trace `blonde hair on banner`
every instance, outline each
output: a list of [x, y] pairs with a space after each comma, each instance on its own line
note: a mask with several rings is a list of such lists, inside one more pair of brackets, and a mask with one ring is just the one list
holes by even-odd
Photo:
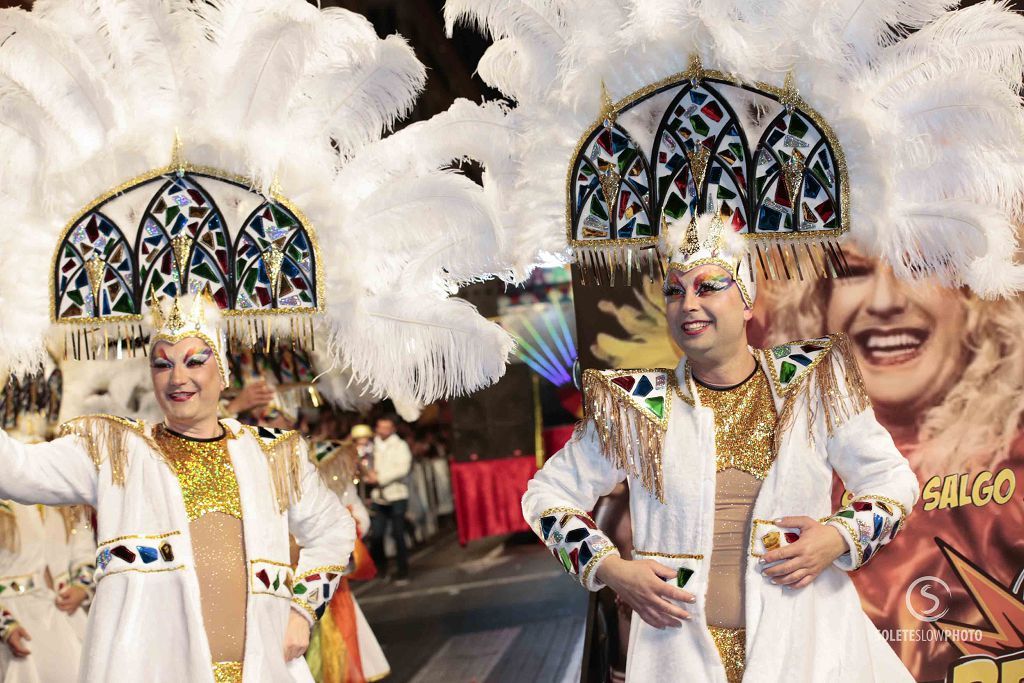
[[[967, 360], [962, 373], [940, 403], [925, 410], [918, 416], [917, 441], [914, 448], [920, 476], [980, 467], [990, 468], [1006, 457], [1019, 432], [1024, 408], [1024, 303], [1018, 299], [982, 300], [964, 290], [949, 290], [962, 298], [968, 310], [967, 327], [962, 343]], [[767, 322], [767, 340], [773, 344], [793, 339], [814, 337], [822, 332], [830, 283], [823, 280], [806, 287], [770, 285], [766, 301], [772, 302]]]

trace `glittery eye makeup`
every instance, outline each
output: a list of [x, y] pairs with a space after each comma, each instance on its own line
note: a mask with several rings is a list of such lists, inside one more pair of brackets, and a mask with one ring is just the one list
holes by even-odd
[[151, 368], [158, 369], [167, 369], [172, 367], [173, 365], [167, 357], [163, 349], [160, 349], [151, 354], [150, 364]]
[[203, 365], [211, 356], [213, 352], [209, 349], [205, 349], [189, 354], [186, 359], [186, 367], [198, 367]]
[[716, 273], [710, 273], [708, 274], [700, 274], [694, 279], [693, 286], [693, 290], [697, 296], [702, 296], [727, 290], [735, 282], [730, 276]]

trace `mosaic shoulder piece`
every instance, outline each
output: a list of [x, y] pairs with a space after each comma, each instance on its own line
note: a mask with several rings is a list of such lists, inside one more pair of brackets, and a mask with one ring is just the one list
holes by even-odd
[[301, 463], [304, 447], [300, 434], [296, 431], [259, 426], [247, 426], [246, 428], [257, 440], [267, 459], [280, 512], [284, 512], [292, 503], [297, 502], [301, 495]]
[[0, 606], [0, 642], [6, 643], [12, 633], [19, 625], [19, 624], [13, 614], [9, 611]]
[[784, 401], [776, 434], [777, 442], [792, 424], [795, 417], [795, 406], [799, 397], [806, 396], [808, 405], [807, 416], [808, 425], [819, 412], [825, 421], [826, 431], [830, 437], [844, 422], [871, 406], [855, 357], [845, 334], [837, 333], [828, 336], [783, 344], [764, 351], [774, 390]]
[[835, 561], [839, 567], [848, 571], [856, 570], [868, 562], [883, 547], [892, 541], [905, 525], [909, 511], [900, 503], [890, 498], [868, 494], [856, 497], [849, 505], [840, 509], [827, 519], [826, 523], [840, 531], [850, 550]]
[[58, 432], [61, 437], [72, 435], [79, 437], [84, 443], [87, 453], [98, 470], [105, 460], [110, 462], [112, 480], [115, 485], [123, 486], [126, 472], [128, 439], [134, 435], [147, 441], [155, 453], [160, 454], [160, 449], [149, 439], [143, 422], [124, 417], [97, 414], [79, 417], [62, 424]]
[[347, 440], [322, 440], [316, 442], [313, 449], [312, 459], [327, 487], [340, 496], [343, 495], [348, 485], [354, 482], [356, 457], [354, 442]]
[[[661, 452], [671, 410], [670, 385], [675, 381], [672, 371], [665, 369], [647, 370], [585, 370], [583, 377], [583, 389], [586, 415], [595, 421], [603, 453], [613, 464], [641, 482], [644, 487], [663, 502], [664, 498], [661, 468]], [[635, 433], [629, 428], [632, 423]]]

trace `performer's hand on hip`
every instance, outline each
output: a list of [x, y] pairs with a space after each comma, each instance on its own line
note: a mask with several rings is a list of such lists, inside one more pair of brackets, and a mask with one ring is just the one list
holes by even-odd
[[6, 641], [6, 645], [14, 656], [21, 659], [32, 653], [27, 646], [27, 642], [33, 640], [23, 626], [16, 626], [11, 632]]
[[631, 561], [612, 555], [603, 560], [597, 571], [597, 578], [607, 585], [647, 623], [656, 628], [663, 629], [668, 627], [679, 628], [682, 620], [689, 620], [690, 614], [676, 603], [680, 602], [691, 603], [696, 601], [695, 596], [689, 592], [668, 584], [664, 581], [676, 576], [677, 571], [652, 560], [639, 560]]
[[86, 590], [79, 586], [67, 586], [58, 593], [55, 603], [59, 610], [68, 614], [72, 614], [78, 609], [88, 596]]
[[288, 624], [286, 628], [284, 643], [284, 652], [286, 661], [290, 661], [303, 655], [306, 651], [309, 645], [310, 633], [310, 627], [308, 621], [301, 615], [293, 609], [290, 613]]
[[800, 529], [800, 538], [794, 542], [764, 554], [760, 561], [762, 565], [777, 562], [781, 563], [763, 570], [763, 575], [769, 578], [772, 583], [789, 587], [793, 589], [806, 587], [826, 568], [848, 549], [846, 542], [838, 530], [807, 516], [782, 517], [774, 522], [781, 527]]

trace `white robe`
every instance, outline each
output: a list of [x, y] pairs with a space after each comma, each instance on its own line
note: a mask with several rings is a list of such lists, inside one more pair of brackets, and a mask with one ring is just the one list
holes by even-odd
[[[31, 581], [32, 589], [16, 593], [9, 589], [0, 594], [0, 609], [7, 610], [27, 632], [32, 640], [25, 643], [32, 654], [23, 658], [14, 657], [7, 646], [0, 647], [0, 680], [4, 683], [64, 683], [77, 678], [86, 617], [81, 607], [70, 616], [56, 608], [57, 593], [53, 590], [68, 584], [80, 568], [95, 562], [95, 549], [90, 528], [83, 521], [76, 525], [69, 538], [63, 516], [55, 509], [11, 503], [10, 507], [15, 516], [18, 537], [17, 552], [0, 551], [0, 583], [7, 584], [21, 576], [21, 586]], [[45, 578], [48, 569], [55, 589], [48, 588]]]
[[[95, 595], [90, 612], [80, 680], [87, 683], [112, 683], [136, 676], [155, 683], [213, 683], [211, 656], [204, 629], [198, 582], [194, 567], [188, 519], [177, 477], [153, 447], [148, 426], [138, 425], [125, 432], [126, 463], [123, 486], [113, 483], [111, 458], [101, 454], [95, 465], [86, 439], [71, 434], [42, 445], [25, 446], [0, 431], [0, 497], [30, 503], [91, 505], [97, 508], [99, 547]], [[222, 421], [232, 436], [227, 445], [237, 480], [243, 513], [244, 546], [250, 579], [246, 611], [244, 682], [276, 683], [311, 679], [302, 657], [287, 666], [283, 654], [284, 633], [293, 605], [307, 618], [331, 593], [349, 559], [354, 537], [353, 520], [319, 478], [316, 468], [305, 456], [299, 460], [300, 496], [281, 514], [273, 487], [268, 452], [254, 432], [231, 419]], [[303, 548], [294, 575], [289, 564], [289, 531]], [[131, 550], [132, 562], [109, 552], [120, 548]], [[292, 584], [303, 595], [292, 597]], [[269, 585], [260, 576], [271, 576]]]
[[[866, 530], [869, 541], [843, 534], [851, 552], [826, 569], [806, 588], [794, 590], [773, 584], [760, 573], [756, 558], [765, 552], [763, 535], [779, 529], [769, 520], [790, 516], [829, 517], [832, 513], [831, 492], [833, 471], [857, 494], [881, 499], [902, 527], [901, 509], [910, 510], [918, 495], [917, 479], [870, 408], [849, 412], [840, 424], [829, 427], [812, 372], [800, 373], [782, 390], [779, 378], [779, 357], [770, 350], [754, 352], [771, 379], [777, 409], [781, 415], [788, 404], [795, 418], [781, 436], [778, 453], [754, 504], [750, 533], [750, 556], [745, 573], [746, 683], [818, 682], [839, 683], [912, 683], [912, 677], [863, 611], [854, 585], [844, 570], [861, 565], [864, 552], [885, 544], [869, 537], [895, 535], [889, 518], [881, 514], [884, 532]], [[628, 651], [627, 680], [634, 681], [678, 680], [725, 683], [725, 672], [707, 626], [705, 608], [714, 524], [716, 482], [714, 414], [710, 408], [701, 406], [683, 361], [675, 370], [607, 372], [603, 378], [648, 375], [656, 389], [649, 396], [664, 397], [666, 411], [660, 465], [664, 502], [643, 485], [644, 469], [629, 462], [621, 468], [605, 456], [597, 426], [592, 419], [534, 476], [523, 499], [524, 516], [556, 555], [567, 553], [563, 561], [590, 591], [602, 588], [595, 571], [606, 556], [616, 552], [601, 531], [592, 529], [586, 513], [619, 482], [629, 479], [634, 559], [651, 559], [675, 569], [684, 567], [695, 571], [684, 588], [697, 596], [692, 619], [677, 629], [657, 630], [636, 617], [632, 619]], [[624, 393], [611, 401], [626, 407], [621, 414], [588, 398], [588, 414], [618, 415], [611, 427], [622, 435], [624, 421], [634, 425], [643, 420]], [[847, 377], [842, 355], [828, 350], [814, 365]], [[651, 460], [633, 431], [623, 442], [634, 460]], [[834, 388], [838, 405], [851, 406], [854, 390], [841, 378]], [[577, 541], [588, 534], [586, 550]], [[838, 337], [818, 342], [829, 347]]]

